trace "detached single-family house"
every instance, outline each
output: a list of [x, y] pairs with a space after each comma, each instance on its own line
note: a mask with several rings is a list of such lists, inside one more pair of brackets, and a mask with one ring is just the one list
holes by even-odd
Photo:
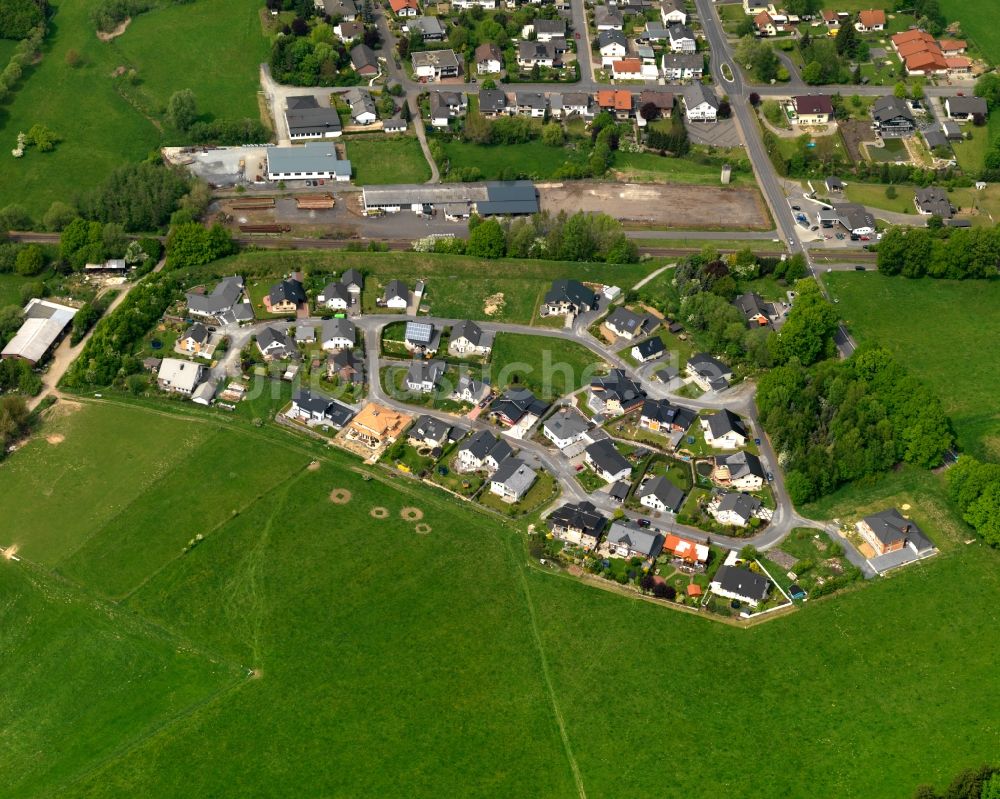
[[751, 571], [743, 566], [724, 566], [719, 568], [714, 579], [710, 584], [710, 590], [717, 595], [745, 603], [755, 607], [765, 600], [770, 590], [770, 583], [764, 576]]
[[[672, 113], [675, 102], [674, 95], [670, 92], [649, 89], [641, 91], [637, 103], [637, 107], [641, 112], [644, 107], [651, 105], [656, 108], [658, 115], [662, 118], [668, 118]], [[637, 117], [637, 121], [641, 127], [645, 125], [646, 121], [640, 113]]]
[[353, 348], [356, 340], [356, 325], [348, 319], [336, 318], [323, 321], [321, 325], [321, 345], [324, 350], [329, 351]]
[[407, 438], [410, 443], [419, 446], [423, 445], [431, 448], [442, 447], [451, 440], [452, 426], [448, 423], [430, 415], [421, 415], [415, 422], [408, 432]]
[[509, 457], [502, 462], [497, 470], [491, 477], [490, 492], [498, 496], [507, 503], [516, 503], [523, 499], [537, 479], [537, 473], [519, 458]]
[[778, 33], [778, 28], [773, 18], [769, 12], [765, 10], [754, 16], [753, 21], [759, 35], [765, 37], [775, 37]]
[[688, 121], [717, 122], [717, 116], [720, 105], [720, 101], [712, 88], [700, 83], [695, 83], [687, 91], [684, 96], [686, 116]]
[[675, 559], [682, 561], [689, 566], [704, 566], [708, 561], [710, 550], [708, 545], [682, 538], [676, 535], [671, 534], [666, 537], [663, 548]]
[[559, 410], [543, 422], [542, 429], [542, 435], [562, 450], [585, 440], [590, 426], [588, 421], [576, 410], [564, 408]]
[[463, 115], [467, 107], [467, 103], [464, 93], [451, 91], [434, 91], [429, 94], [430, 121], [434, 127], [447, 127], [450, 121]]
[[177, 344], [179, 348], [188, 353], [195, 354], [199, 354], [207, 348], [211, 335], [206, 326], [196, 321], [178, 340]]
[[598, 295], [578, 281], [570, 279], [558, 279], [553, 282], [551, 289], [546, 293], [541, 310], [541, 316], [553, 315], [577, 314], [597, 309]]
[[875, 127], [878, 132], [883, 138], [894, 137], [901, 137], [910, 135], [916, 130], [916, 123], [912, 112], [905, 101], [890, 94], [878, 97], [873, 104], [871, 112]]
[[362, 274], [357, 269], [349, 268], [341, 275], [340, 283], [347, 288], [348, 292], [355, 300], [360, 297], [364, 283], [364, 279]]
[[245, 321], [253, 318], [252, 306], [244, 299], [244, 281], [240, 275], [223, 278], [210, 293], [194, 291], [185, 294], [189, 314], [193, 317], [216, 320], [222, 322]]
[[348, 440], [359, 442], [370, 449], [376, 450], [395, 441], [412, 420], [412, 417], [376, 403], [368, 403], [351, 421], [347, 428], [346, 436]]
[[490, 394], [490, 386], [488, 382], [484, 380], [478, 380], [467, 374], [461, 374], [451, 398], [457, 401], [475, 404], [484, 400]]
[[933, 545], [917, 524], [904, 516], [895, 507], [866, 517], [858, 522], [856, 526], [864, 541], [872, 547], [876, 555], [881, 555], [908, 547], [917, 555], [921, 555], [934, 549]]
[[943, 103], [948, 117], [954, 120], [967, 121], [978, 114], [985, 118], [988, 114], [988, 107], [986, 101], [980, 97], [970, 96], [956, 96], [946, 98]]
[[483, 42], [476, 48], [474, 57], [478, 74], [492, 74], [500, 72], [503, 64], [503, 58], [500, 48], [495, 44], [491, 42]]
[[707, 445], [715, 449], [734, 450], [745, 446], [748, 436], [747, 430], [742, 420], [738, 416], [728, 409], [723, 409], [701, 419], [701, 424]]
[[449, 49], [420, 51], [412, 53], [412, 64], [416, 78], [428, 81], [437, 81], [445, 78], [458, 77], [460, 72], [460, 62], [453, 50]]
[[353, 415], [353, 410], [345, 405], [322, 395], [314, 394], [309, 390], [300, 388], [293, 395], [292, 404], [286, 415], [310, 425], [328, 425], [339, 429], [348, 423]]
[[623, 16], [616, 6], [606, 5], [599, 5], [594, 8], [594, 26], [598, 32], [609, 30], [615, 30], [622, 31], [624, 22]]
[[350, 56], [352, 67], [359, 76], [366, 77], [371, 77], [376, 76], [379, 72], [378, 58], [373, 49], [364, 43], [360, 43], [351, 48], [350, 52]]
[[669, 46], [672, 53], [695, 53], [697, 49], [696, 41], [694, 33], [688, 26], [681, 24], [676, 24], [668, 26]]
[[404, 310], [408, 307], [410, 294], [406, 284], [399, 280], [391, 280], [385, 287], [382, 298], [382, 305], [389, 309], [398, 310]]
[[651, 431], [665, 434], [687, 431], [697, 417], [696, 411], [685, 407], [676, 405], [667, 399], [647, 399], [643, 404], [640, 414], [640, 427]]
[[746, 527], [753, 518], [757, 516], [762, 507], [761, 501], [755, 497], [748, 494], [735, 492], [726, 492], [717, 500], [709, 505], [709, 511], [719, 523], [736, 527]]
[[424, 42], [433, 41], [443, 41], [446, 35], [446, 31], [444, 27], [436, 16], [418, 16], [408, 20], [404, 26], [404, 30], [409, 34], [416, 32], [420, 33]]
[[923, 215], [935, 215], [943, 219], [950, 219], [954, 214], [954, 209], [946, 192], [941, 188], [934, 186], [916, 189], [914, 200], [916, 210]]
[[508, 389], [503, 395], [492, 404], [491, 409], [501, 423], [509, 426], [520, 425], [530, 425], [544, 414], [548, 407], [546, 403], [540, 400], [528, 389]]
[[834, 120], [834, 108], [830, 97], [826, 95], [800, 95], [792, 98], [796, 112], [795, 123], [799, 125], [825, 125]]
[[398, 17], [415, 17], [419, 15], [420, 11], [417, 0], [389, 0], [390, 6], [394, 14]]
[[266, 309], [271, 313], [295, 313], [302, 304], [306, 302], [306, 295], [303, 285], [299, 279], [293, 277], [284, 280], [272, 286], [264, 302]]
[[190, 361], [173, 358], [163, 358], [160, 364], [157, 376], [157, 383], [160, 390], [190, 396], [201, 381], [205, 370], [201, 365]]
[[524, 69], [530, 69], [536, 66], [550, 68], [561, 66], [561, 57], [558, 50], [553, 42], [547, 42], [527, 40], [518, 42], [517, 55], [517, 64]]
[[668, 53], [663, 55], [661, 62], [661, 68], [664, 78], [670, 81], [693, 80], [700, 80], [704, 71], [704, 56], [698, 53], [690, 54], [672, 54]]
[[665, 512], [675, 514], [679, 511], [684, 500], [684, 492], [661, 474], [647, 480], [636, 493], [641, 505], [657, 512]]
[[297, 344], [308, 344], [315, 343], [316, 339], [316, 329], [314, 325], [308, 324], [300, 324], [295, 326], [295, 333], [294, 337]]
[[656, 558], [661, 553], [664, 540], [662, 534], [649, 532], [628, 521], [614, 521], [607, 534], [607, 543], [612, 556], [626, 558], [639, 557], [647, 560]]
[[690, 357], [685, 367], [685, 373], [702, 391], [719, 390], [727, 388], [732, 377], [731, 369], [720, 361], [704, 353], [696, 353]]
[[645, 65], [640, 58], [625, 58], [613, 61], [611, 66], [613, 79], [634, 81], [639, 80], [657, 80], [659, 73], [655, 65]]
[[631, 471], [631, 465], [616, 448], [613, 440], [609, 438], [597, 441], [589, 445], [584, 452], [586, 465], [590, 467], [600, 478], [609, 483], [630, 477]]
[[333, 351], [327, 358], [327, 377], [337, 379], [342, 385], [363, 385], [365, 381], [365, 367], [363, 359], [356, 353], [348, 349]]
[[616, 119], [624, 121], [632, 117], [634, 100], [631, 92], [625, 89], [607, 90], [597, 90], [597, 103], [600, 111], [607, 111], [614, 115]]
[[441, 332], [431, 323], [422, 321], [408, 321], [405, 326], [404, 333], [404, 347], [411, 353], [426, 355], [435, 353], [440, 345]]
[[663, 25], [668, 26], [672, 24], [676, 24], [685, 25], [687, 21], [687, 15], [684, 4], [682, 0], [663, 0], [660, 4], [660, 17]]
[[360, 125], [364, 126], [369, 125], [377, 121], [377, 115], [374, 101], [368, 91], [356, 87], [349, 90], [345, 95], [345, 99], [350, 107], [352, 119], [356, 125]]
[[340, 18], [347, 21], [352, 22], [356, 20], [358, 15], [358, 7], [354, 0], [316, 0], [316, 7], [324, 12], [323, 13], [332, 18]]
[[886, 23], [886, 15], [884, 10], [880, 9], [867, 9], [859, 12], [855, 27], [860, 32], [865, 33], [879, 31], [884, 31]]
[[351, 306], [351, 295], [347, 287], [339, 282], [332, 282], [327, 285], [321, 294], [317, 295], [316, 299], [318, 306], [331, 310], [340, 311], [345, 311]]
[[599, 32], [598, 39], [598, 48], [602, 61], [602, 66], [606, 68], [610, 66], [615, 61], [624, 58], [628, 50], [628, 41], [623, 32], [619, 30], [607, 30]]
[[509, 114], [509, 109], [507, 96], [504, 91], [496, 89], [481, 89], [478, 96], [480, 114], [485, 117], [490, 118]]
[[612, 369], [608, 375], [595, 377], [591, 380], [589, 406], [599, 413], [611, 416], [618, 416], [639, 409], [646, 397], [646, 393], [639, 382], [626, 375], [625, 371], [621, 369]]
[[565, 20], [559, 19], [536, 19], [525, 27], [527, 34], [522, 29], [522, 35], [525, 39], [533, 33], [537, 41], [542, 42], [551, 42], [565, 48], [566, 26]]
[[766, 475], [760, 460], [756, 455], [746, 451], [741, 451], [731, 454], [715, 456], [712, 478], [716, 483], [741, 491], [757, 491], [761, 489], [765, 481]]
[[456, 357], [485, 357], [489, 355], [492, 349], [493, 333], [484, 332], [480, 326], [473, 321], [465, 320], [453, 326], [451, 330], [451, 335], [448, 346], [449, 354]]
[[854, 236], [872, 235], [875, 231], [875, 218], [863, 205], [856, 203], [831, 203], [828, 210], [821, 209], [817, 214], [817, 223], [824, 228], [832, 228], [839, 225]]
[[257, 346], [265, 361], [282, 360], [290, 358], [297, 358], [299, 354], [295, 343], [285, 330], [269, 326], [260, 331], [257, 335]]
[[742, 313], [750, 327], [764, 327], [770, 324], [773, 308], [757, 294], [753, 292], [747, 292], [735, 299], [733, 303]]
[[515, 98], [516, 110], [519, 115], [535, 118], [544, 118], [547, 108], [547, 100], [546, 95], [542, 92], [536, 92], [520, 91], [515, 93]]
[[661, 358], [666, 351], [666, 346], [660, 337], [654, 336], [643, 341], [633, 346], [630, 352], [633, 358], [640, 363], [644, 363]]
[[438, 382], [445, 372], [446, 366], [444, 362], [436, 360], [412, 360], [409, 365], [405, 379], [406, 388], [411, 392], [420, 393], [430, 393], [434, 391]]
[[629, 340], [650, 333], [657, 325], [657, 319], [648, 314], [638, 314], [623, 306], [619, 306], [605, 319], [605, 326], [617, 336]]
[[558, 539], [581, 547], [588, 551], [596, 548], [607, 525], [607, 520], [590, 501], [584, 501], [576, 504], [568, 503], [554, 510], [546, 520], [554, 537]]
[[457, 453], [455, 464], [457, 470], [464, 473], [483, 470], [494, 471], [501, 462], [512, 455], [513, 451], [508, 443], [502, 439], [497, 439], [490, 431], [483, 430], [474, 434], [462, 444]]

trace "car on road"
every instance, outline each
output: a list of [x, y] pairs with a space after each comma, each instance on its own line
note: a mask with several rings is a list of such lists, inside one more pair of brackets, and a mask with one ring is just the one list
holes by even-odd
[[860, 237], [860, 241], [864, 241], [866, 242], [871, 240], [871, 236], [864, 235]]
[[801, 209], [802, 208], [798, 205], [792, 205], [791, 208], [791, 210], [796, 211], [800, 211]]
[[642, 528], [646, 528], [650, 527], [651, 523], [649, 519], [639, 518], [636, 522], [638, 526]]
[[766, 476], [768, 482], [773, 482], [774, 478], [774, 477], [773, 473], [769, 471]]
[[755, 438], [754, 441], [755, 445], [759, 446], [761, 444], [761, 440], [758, 436], [758, 438]]
[[819, 230], [819, 226], [818, 225], [814, 225], [810, 227], [810, 230], [814, 232]]
[[857, 265], [854, 267], [855, 271], [866, 271], [866, 267], [863, 265]]

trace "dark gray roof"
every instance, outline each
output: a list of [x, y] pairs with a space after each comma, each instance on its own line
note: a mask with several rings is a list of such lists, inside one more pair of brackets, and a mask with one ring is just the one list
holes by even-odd
[[498, 468], [491, 478], [492, 482], [504, 485], [515, 492], [522, 493], [528, 489], [537, 478], [537, 474], [521, 459], [513, 457], [509, 457], [501, 461]]
[[640, 331], [648, 321], [648, 317], [634, 312], [623, 306], [614, 309], [608, 317], [606, 323], [618, 330], [633, 335]]
[[985, 117], [988, 113], [988, 107], [986, 101], [980, 97], [970, 96], [954, 96], [946, 99], [948, 109], [951, 114], [968, 115], [981, 114]]
[[378, 68], [378, 61], [375, 52], [367, 45], [361, 43], [351, 48], [350, 55], [352, 66], [356, 71], [364, 67], [371, 67]]
[[325, 341], [337, 338], [342, 338], [347, 339], [353, 342], [356, 336], [356, 327], [354, 323], [347, 319], [335, 318], [322, 321], [322, 340]]
[[947, 194], [943, 189], [933, 186], [917, 189], [915, 196], [916, 203], [923, 212], [933, 214], [945, 219], [950, 218], [953, 214], [952, 206]]
[[718, 569], [715, 579], [726, 592], [759, 602], [766, 597], [770, 586], [769, 581], [761, 575], [755, 573], [744, 567], [738, 566], [723, 566]]
[[477, 460], [481, 460], [487, 456], [498, 441], [493, 434], [486, 430], [482, 430], [475, 433], [461, 446], [459, 451], [469, 451]]
[[437, 17], [430, 15], [424, 16], [419, 16], [407, 19], [405, 25], [409, 31], [420, 30], [424, 37], [443, 35], [445, 31]]
[[493, 89], [484, 89], [479, 91], [479, 107], [481, 112], [489, 112], [493, 113], [503, 111], [507, 108], [507, 98], [506, 93], [501, 90]]
[[615, 24], [619, 26], [623, 25], [623, 17], [620, 11], [616, 7], [605, 5], [601, 5], [594, 8], [594, 26]]
[[501, 414], [515, 424], [526, 415], [530, 413], [536, 416], [541, 416], [549, 406], [538, 398], [528, 389], [510, 389], [495, 401], [491, 407], [493, 411]]
[[744, 493], [736, 492], [728, 492], [723, 495], [717, 508], [717, 512], [727, 511], [735, 514], [744, 520], [744, 522], [748, 522], [762, 505], [761, 501], [755, 497]]
[[451, 330], [451, 340], [454, 341], [463, 338], [467, 339], [473, 346], [478, 346], [483, 339], [483, 330], [474, 322], [469, 320], [465, 320], [453, 326]]
[[196, 322], [183, 334], [182, 338], [186, 339], [190, 338], [197, 342], [202, 344], [208, 341], [210, 334], [207, 328], [203, 324]]
[[619, 480], [612, 484], [609, 490], [609, 497], [619, 501], [624, 501], [627, 497], [631, 486], [630, 482], [623, 480]]
[[716, 465], [728, 467], [732, 478], [737, 479], [751, 475], [764, 479], [765, 472], [759, 458], [752, 453], [744, 451], [716, 456]]
[[540, 208], [536, 189], [532, 181], [522, 180], [522, 181], [488, 182], [485, 185], [488, 200], [476, 202], [476, 210], [482, 216], [494, 216], [532, 214], [538, 213]]
[[290, 96], [286, 98], [286, 107], [289, 111], [311, 109], [319, 107], [317, 98], [313, 95], [297, 95], [295, 96]]
[[560, 19], [536, 19], [531, 23], [534, 27], [536, 35], [540, 33], [552, 35], [564, 35], [566, 30], [566, 24], [564, 20]]
[[720, 101], [713, 88], [700, 83], [694, 83], [685, 96], [685, 103], [690, 107], [694, 107], [705, 101], [717, 111], [720, 105]]
[[559, 439], [567, 439], [580, 435], [589, 428], [589, 422], [578, 412], [567, 409], [561, 409], [550, 417], [544, 422], [543, 427], [548, 430]]
[[747, 292], [737, 297], [734, 301], [734, 305], [738, 307], [747, 319], [752, 319], [758, 315], [762, 315], [769, 318], [772, 310], [759, 294], [752, 292]]
[[577, 504], [568, 503], [554, 510], [548, 518], [550, 526], [578, 529], [583, 533], [597, 537], [602, 533], [607, 524], [607, 520], [596, 508], [592, 502], [584, 501]]
[[591, 443], [585, 451], [597, 469], [610, 474], [616, 474], [624, 470], [631, 470], [631, 465], [627, 460], [616, 448], [613, 440], [609, 438]]
[[296, 279], [286, 279], [272, 286], [269, 292], [269, 299], [272, 304], [288, 301], [297, 305], [306, 301], [306, 296], [304, 288], [301, 282]]
[[346, 304], [351, 297], [345, 284], [338, 282], [327, 284], [323, 291], [324, 301], [327, 302], [335, 298], [343, 300]]
[[518, 91], [515, 95], [516, 106], [524, 106], [533, 109], [543, 110], [547, 108], [547, 101], [546, 96], [543, 92], [527, 91]]
[[901, 117], [913, 124], [914, 120], [913, 115], [906, 103], [893, 95], [882, 95], [873, 103], [872, 110], [872, 115], [876, 122], [881, 123], [886, 123]]
[[686, 430], [695, 420], [697, 412], [689, 408], [676, 405], [667, 399], [648, 399], [644, 402], [641, 412], [641, 417], [655, 420], [663, 424], [674, 425]]
[[594, 378], [591, 383], [591, 390], [605, 399], [616, 399], [624, 406], [635, 404], [647, 396], [640, 383], [626, 375], [623, 369], [613, 369], [607, 376]]
[[651, 494], [669, 509], [675, 513], [680, 509], [684, 499], [684, 492], [672, 483], [664, 475], [658, 475], [646, 481], [635, 496], [640, 499]]
[[364, 282], [363, 275], [357, 269], [349, 268], [342, 275], [340, 281], [341, 283], [349, 288], [353, 285], [356, 285], [359, 289], [363, 288]]
[[386, 300], [397, 298], [409, 299], [409, 292], [407, 286], [403, 281], [395, 279], [387, 284], [383, 294]]
[[444, 362], [437, 360], [414, 360], [410, 362], [406, 378], [408, 384], [422, 384], [428, 382], [436, 385], [438, 381], [445, 371], [445, 366]]
[[745, 426], [739, 416], [727, 409], [722, 409], [706, 418], [713, 438], [719, 438], [730, 432], [735, 432], [747, 438], [747, 431]]
[[645, 360], [649, 359], [666, 350], [665, 345], [660, 337], [654, 336], [643, 341], [636, 345], [640, 358]]
[[922, 133], [928, 147], [932, 150], [939, 147], [948, 147], [949, 143], [948, 138], [942, 128], [936, 126], [925, 128]]
[[864, 518], [864, 522], [869, 526], [874, 534], [883, 544], [888, 545], [900, 540], [911, 544], [919, 552], [934, 546], [917, 524], [911, 520], [906, 518], [895, 508], [891, 508]]
[[703, 70], [704, 66], [704, 56], [700, 53], [668, 53], [663, 56], [662, 65], [664, 69], [672, 69], [677, 68], [698, 71]]
[[306, 388], [301, 388], [293, 393], [293, 400], [297, 406], [311, 413], [318, 414], [325, 414], [327, 409], [332, 401], [330, 398], [317, 394], [312, 394], [310, 390]]
[[668, 26], [668, 33], [671, 39], [671, 40], [686, 39], [693, 39], [695, 38], [693, 30], [686, 25], [679, 23], [675, 23]]
[[600, 49], [610, 44], [620, 44], [623, 48], [627, 48], [628, 41], [623, 32], [617, 29], [601, 30], [598, 36], [598, 44]]
[[422, 415], [416, 421], [409, 434], [411, 437], [424, 440], [431, 440], [439, 443], [444, 441], [448, 437], [451, 430], [451, 425], [444, 421], [429, 415]]
[[310, 135], [321, 135], [325, 133], [333, 133], [342, 130], [342, 124], [336, 109], [330, 108], [313, 107], [296, 110], [288, 110], [285, 115], [290, 134], [303, 136]]
[[258, 346], [263, 350], [271, 348], [276, 344], [288, 354], [293, 354], [298, 352], [294, 342], [284, 330], [269, 326], [261, 330], [257, 335]]
[[612, 545], [624, 545], [633, 551], [641, 553], [647, 557], [655, 557], [659, 555], [663, 546], [663, 536], [658, 533], [650, 533], [627, 521], [617, 521], [612, 523], [607, 538], [608, 543]]
[[559, 279], [554, 281], [551, 288], [545, 296], [545, 303], [560, 303], [567, 302], [581, 309], [588, 310], [592, 308], [597, 301], [597, 295], [591, 290], [578, 281], [570, 279]]
[[241, 276], [231, 276], [222, 279], [209, 294], [187, 293], [186, 298], [189, 309], [196, 312], [208, 315], [214, 315], [230, 309], [240, 300], [243, 292], [244, 282]]

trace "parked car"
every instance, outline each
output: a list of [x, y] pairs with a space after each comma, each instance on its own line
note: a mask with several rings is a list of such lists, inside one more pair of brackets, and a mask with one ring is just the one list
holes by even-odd
[[644, 528], [648, 528], [651, 524], [650, 520], [643, 518], [639, 518], [636, 523], [639, 527]]
[[866, 271], [866, 267], [863, 265], [857, 265], [854, 267], [855, 271]]
[[802, 208], [798, 205], [792, 205], [791, 208], [791, 210], [796, 211], [800, 211], [801, 209]]

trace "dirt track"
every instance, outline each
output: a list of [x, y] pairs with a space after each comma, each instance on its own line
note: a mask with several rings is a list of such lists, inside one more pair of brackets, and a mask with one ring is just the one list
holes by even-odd
[[603, 212], [623, 221], [647, 223], [664, 228], [670, 227], [687, 230], [707, 228], [749, 228], [770, 229], [771, 225], [759, 193], [754, 187], [691, 186], [580, 181], [561, 183], [538, 183], [541, 208], [554, 214], [564, 210], [570, 213], [580, 210], [588, 212]]

